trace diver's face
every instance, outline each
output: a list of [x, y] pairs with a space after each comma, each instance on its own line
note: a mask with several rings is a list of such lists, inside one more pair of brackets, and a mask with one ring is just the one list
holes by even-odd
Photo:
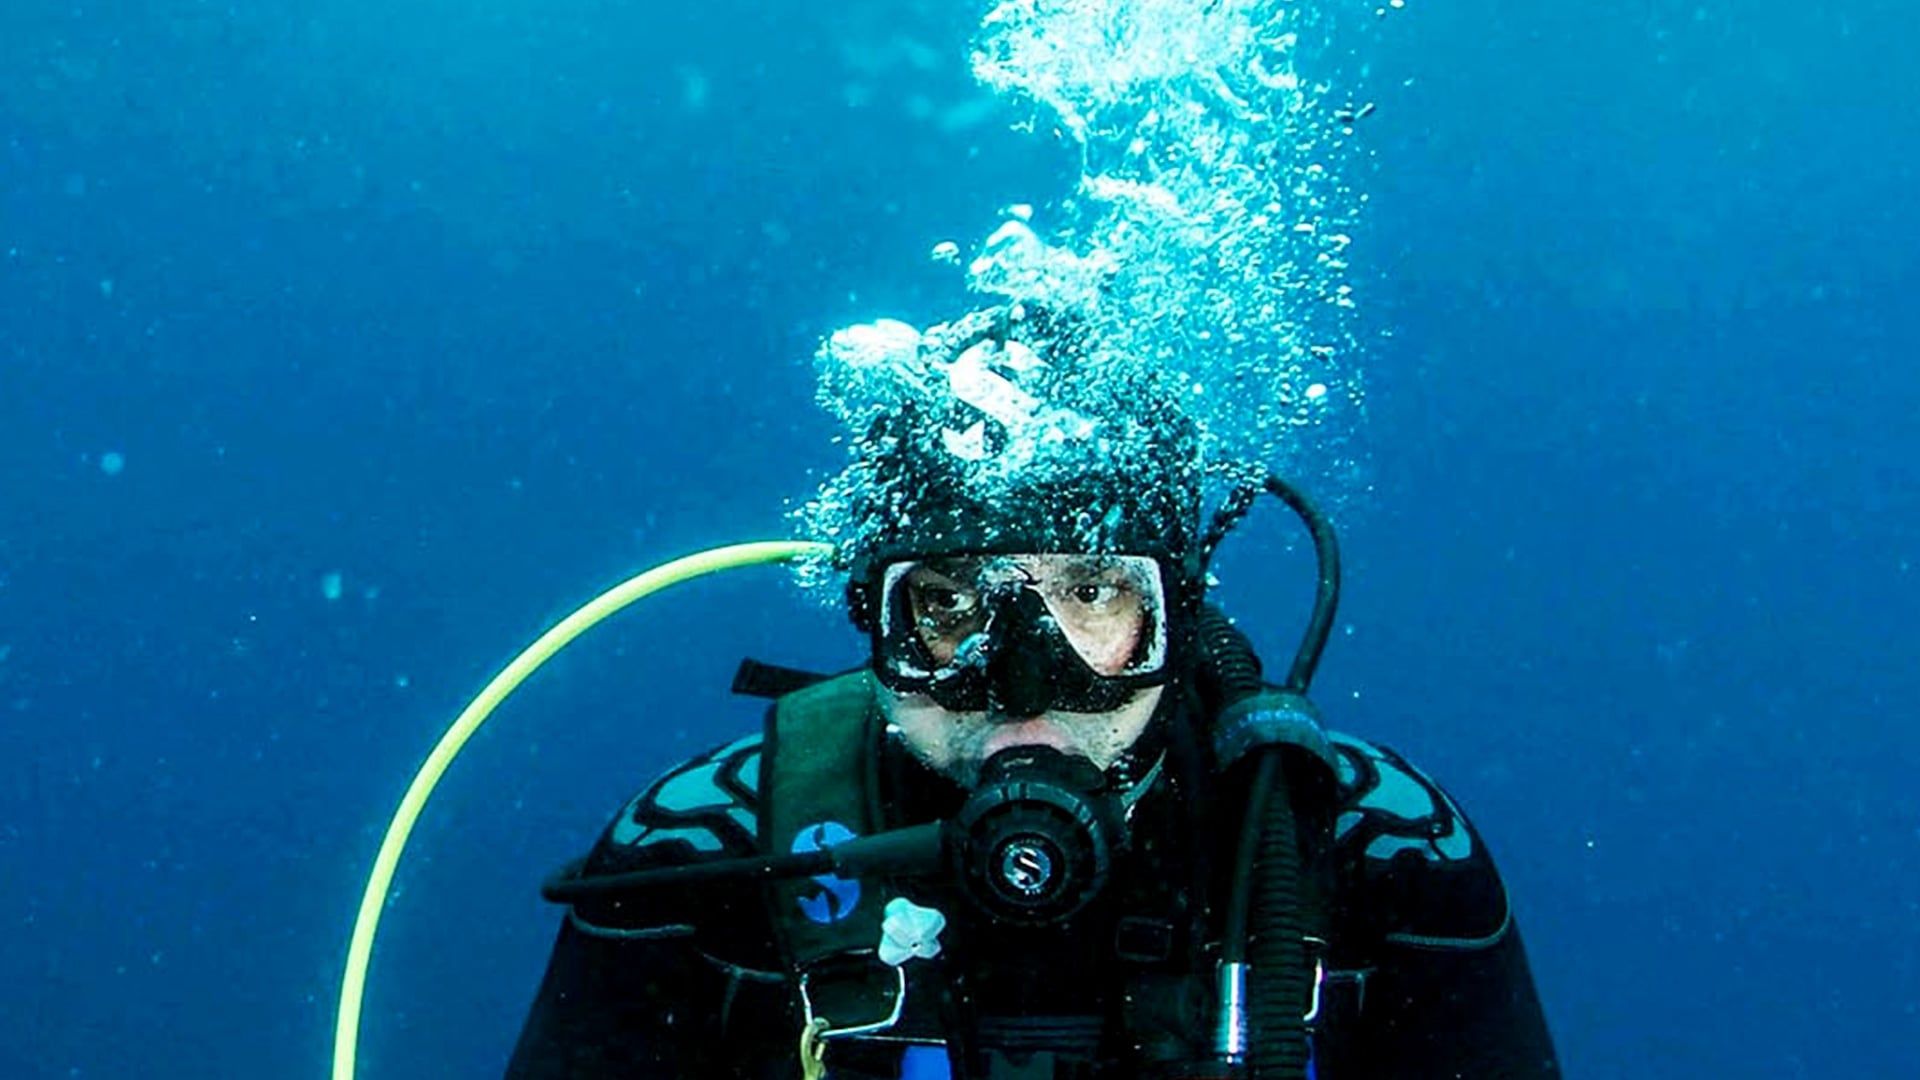
[[1141, 689], [1119, 709], [1104, 713], [1047, 712], [1029, 719], [1004, 718], [986, 711], [956, 712], [943, 708], [925, 694], [882, 690], [881, 701], [888, 721], [896, 727], [910, 750], [927, 766], [969, 788], [977, 783], [983, 763], [999, 752], [1013, 747], [1043, 746], [1086, 758], [1103, 771], [1142, 735], [1160, 702], [1164, 687], [1152, 686]]
[[[1151, 674], [1165, 659], [1164, 593], [1159, 565], [1151, 558], [1125, 555], [1013, 554], [901, 560], [881, 574], [885, 631], [877, 637], [876, 665], [888, 671], [883, 699], [886, 716], [923, 763], [970, 787], [989, 758], [1009, 748], [1042, 746], [1087, 759], [1104, 770], [1140, 737], [1161, 701], [1162, 687], [1150, 684], [1116, 698], [1057, 698], [1052, 694], [955, 694], [917, 685], [903, 674], [977, 672], [1000, 649], [1026, 650], [1045, 664], [1068, 663], [1101, 679]], [[1022, 701], [1040, 712], [1000, 712]]]

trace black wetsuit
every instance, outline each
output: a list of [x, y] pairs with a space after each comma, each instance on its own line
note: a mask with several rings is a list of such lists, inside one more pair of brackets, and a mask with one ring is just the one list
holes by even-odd
[[[1429, 779], [1386, 748], [1335, 734], [1340, 768], [1324, 1010], [1315, 1046], [1318, 1080], [1439, 1077], [1522, 1078], [1559, 1076], [1554, 1051], [1504, 887], [1485, 846], [1451, 799]], [[652, 1077], [796, 1077], [801, 1016], [769, 929], [767, 904], [756, 888], [735, 886], [699, 896], [690, 913], [686, 897], [593, 902], [569, 912], [507, 1074], [510, 1080]], [[696, 758], [652, 784], [615, 818], [589, 858], [588, 873], [609, 873], [754, 852], [761, 738], [754, 735]], [[1209, 785], [1164, 775], [1147, 784], [1132, 826], [1134, 833], [1164, 837], [1153, 860], [1120, 864], [1116, 884], [1130, 871], [1174, 879], [1188, 870], [1169, 867], [1222, 831], [1222, 822], [1194, 816]], [[891, 745], [882, 748], [884, 789], [901, 825], [949, 814], [963, 794]], [[835, 1079], [903, 1076], [900, 1047], [835, 1043], [828, 1058]], [[1133, 1077], [1136, 1068], [1120, 1065], [1055, 1073], [1014, 1070], [992, 1076]], [[929, 1070], [923, 1048], [905, 1076], [948, 1076], [945, 1061]], [[1095, 969], [1062, 976], [1092, 983], [1119, 977]], [[1103, 942], [1087, 954], [1097, 966], [1115, 947]], [[958, 945], [945, 963], [964, 966]]]

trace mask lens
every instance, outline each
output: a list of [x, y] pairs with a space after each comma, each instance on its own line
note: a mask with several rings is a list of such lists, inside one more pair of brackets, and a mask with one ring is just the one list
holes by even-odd
[[1055, 556], [1039, 569], [1035, 586], [1068, 643], [1098, 676], [1116, 677], [1158, 670], [1164, 660], [1164, 627], [1158, 563], [1141, 557], [1099, 557]]
[[905, 567], [897, 585], [900, 594], [894, 600], [899, 614], [908, 622], [903, 632], [911, 636], [930, 670], [955, 667], [986, 629], [989, 618], [986, 593], [976, 575], [967, 574], [963, 568], [942, 567], [926, 562]]
[[1044, 603], [1043, 632], [1056, 635], [1098, 676], [1115, 678], [1159, 673], [1166, 657], [1165, 599], [1159, 564], [1151, 557], [1048, 554], [956, 557], [891, 563], [882, 576], [882, 617], [879, 661], [902, 679], [940, 679], [983, 664], [1007, 627], [995, 625], [1014, 599], [1029, 589]]

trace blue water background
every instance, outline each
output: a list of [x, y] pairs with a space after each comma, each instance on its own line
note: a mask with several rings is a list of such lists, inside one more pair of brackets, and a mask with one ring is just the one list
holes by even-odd
[[[820, 335], [857, 318], [950, 316], [962, 299], [931, 243], [981, 237], [1002, 205], [1060, 194], [1072, 168], [1055, 142], [1012, 134], [960, 65], [973, 5], [862, 0], [837, 5], [361, 2], [49, 4], [17, 0], [0, 14], [0, 1077], [264, 1077], [322, 1075], [349, 922], [387, 814], [439, 729], [517, 647], [599, 588], [672, 554], [783, 530], [783, 508], [837, 462], [806, 359]], [[1369, 212], [1354, 243], [1369, 381], [1368, 479], [1343, 507], [1349, 591], [1318, 694], [1334, 724], [1396, 745], [1444, 780], [1474, 815], [1506, 868], [1570, 1077], [1909, 1076], [1920, 1047], [1920, 725], [1920, 466], [1920, 255], [1920, 83], [1909, 57], [1920, 19], [1905, 2], [1514, 4], [1417, 0], [1388, 19], [1347, 18], [1367, 63]], [[831, 667], [857, 662], [856, 638], [765, 570], [676, 592], [599, 632], [513, 700], [451, 772], [403, 864], [372, 973], [361, 1076], [495, 1076], [539, 975], [556, 918], [534, 891], [643, 780], [679, 756], [755, 725], [759, 708], [723, 692], [738, 656]], [[1270, 513], [1224, 556], [1222, 598], [1281, 657], [1301, 616], [1309, 567], [1280, 515]]]

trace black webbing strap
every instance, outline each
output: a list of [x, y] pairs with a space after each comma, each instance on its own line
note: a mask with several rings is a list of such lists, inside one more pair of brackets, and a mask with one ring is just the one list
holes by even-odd
[[731, 691], [736, 694], [771, 699], [776, 699], [825, 681], [834, 676], [769, 664], [747, 657], [741, 661], [731, 685]]

